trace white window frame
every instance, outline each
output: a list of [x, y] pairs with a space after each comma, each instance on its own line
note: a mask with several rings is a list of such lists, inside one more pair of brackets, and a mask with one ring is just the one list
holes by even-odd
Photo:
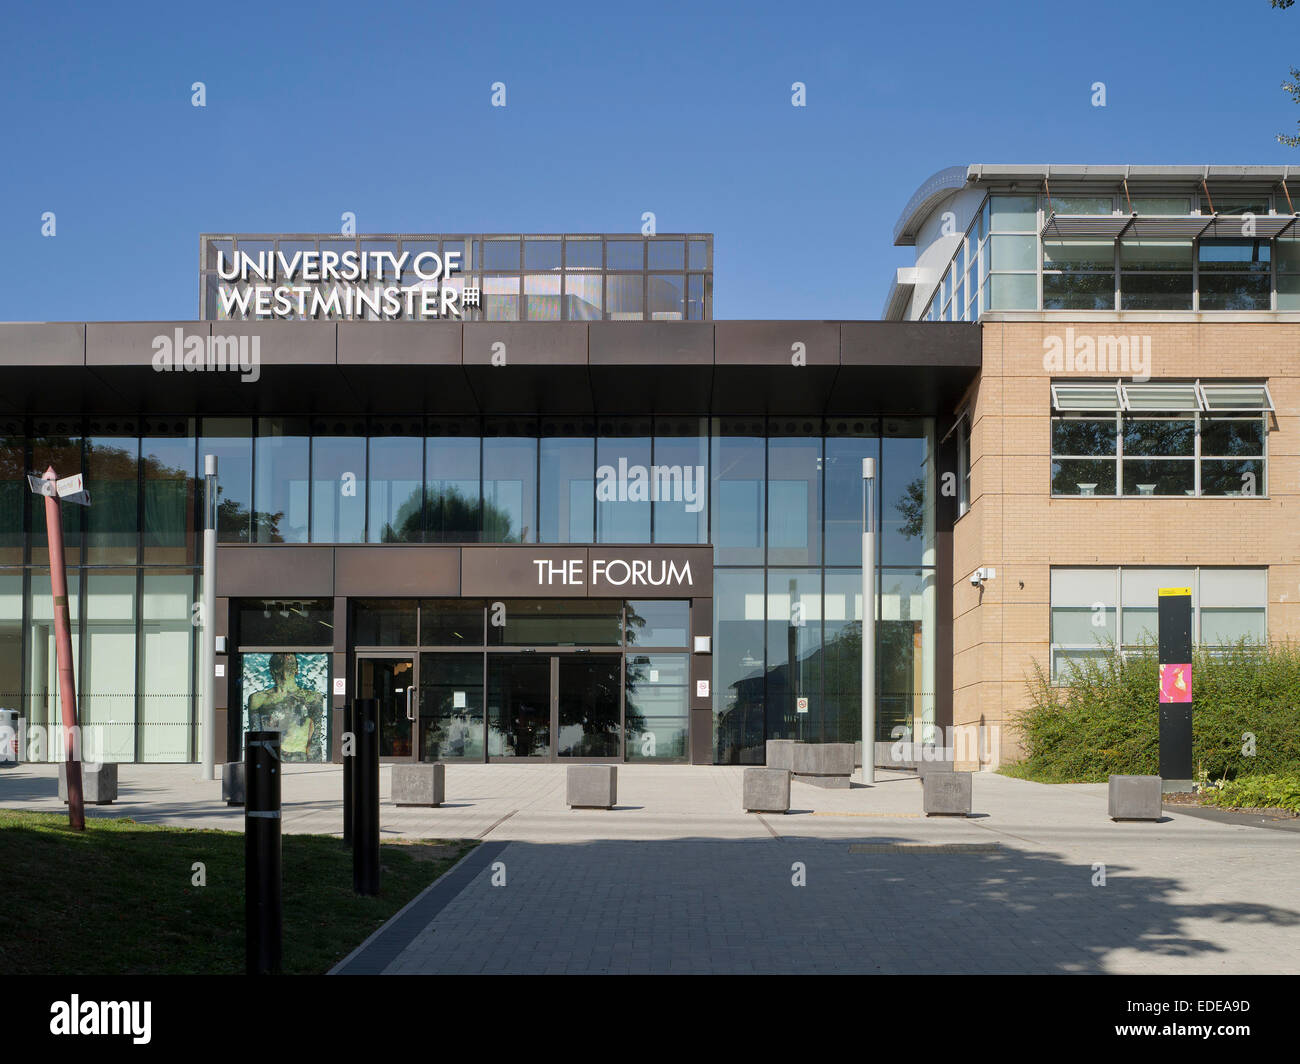
[[[1172, 568], [1191, 569], [1193, 582], [1193, 601], [1192, 634], [1194, 649], [1202, 646], [1201, 632], [1202, 616], [1201, 576], [1205, 570], [1264, 572], [1266, 589], [1262, 609], [1264, 622], [1264, 645], [1268, 643], [1270, 627], [1267, 581], [1268, 565], [1242, 566], [1171, 566], [1145, 565], [1093, 567], [1092, 566], [1052, 566], [1051, 570], [1094, 571], [1099, 575], [1108, 574], [1113, 581], [1115, 652], [1121, 656], [1132, 654], [1138, 649], [1136, 645], [1123, 643], [1123, 575], [1125, 571], [1131, 572]], [[1049, 642], [1048, 659], [1050, 684], [1054, 687], [1069, 686], [1064, 678], [1058, 674], [1056, 664], [1057, 652], [1097, 652], [1099, 644], [1060, 644], [1053, 639], [1052, 618], [1056, 605], [1051, 599], [1049, 574]], [[1256, 610], [1262, 607], [1242, 605], [1234, 608]], [[1087, 607], [1061, 605], [1060, 609], [1082, 609]], [[1130, 607], [1145, 609], [1150, 607]]]

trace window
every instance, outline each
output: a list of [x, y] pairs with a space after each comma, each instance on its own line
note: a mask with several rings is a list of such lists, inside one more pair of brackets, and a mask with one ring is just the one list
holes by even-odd
[[1117, 474], [1116, 464], [1118, 429], [1118, 417], [1114, 415], [1107, 418], [1072, 417], [1054, 417], [1052, 428], [1052, 492], [1053, 496], [1070, 495], [1091, 496], [1116, 494]]
[[881, 564], [885, 566], [930, 566], [934, 564], [934, 501], [933, 424], [932, 419], [885, 419], [882, 423], [881, 456], [878, 478], [879, 528]]
[[969, 412], [964, 412], [959, 416], [958, 431], [958, 466], [959, 470], [958, 495], [958, 516], [964, 515], [969, 509], [971, 504], [971, 429]]
[[425, 472], [426, 542], [476, 542], [481, 536], [482, 507], [480, 493], [480, 457], [481, 443], [475, 423], [446, 418], [429, 423], [426, 441]]
[[1192, 309], [1193, 283], [1192, 240], [1133, 239], [1120, 241], [1121, 309]]
[[1036, 196], [991, 195], [989, 199], [989, 232], [986, 256], [990, 282], [985, 307], [992, 310], [1034, 309], [1038, 307], [1038, 205]]
[[715, 550], [715, 565], [760, 564], [764, 562], [764, 535], [766, 503], [766, 444], [764, 424], [761, 419], [715, 419], [712, 438], [711, 481], [712, 534]]
[[537, 478], [538, 448], [536, 422], [490, 419], [485, 425], [482, 455], [483, 543], [514, 543], [537, 542]]
[[1266, 494], [1265, 471], [1265, 454], [1267, 426], [1264, 416], [1256, 415], [1252, 417], [1202, 417], [1200, 442], [1201, 468], [1201, 494], [1221, 496], [1249, 496]]
[[648, 419], [602, 422], [596, 446], [597, 469], [596, 508], [597, 541], [603, 543], [649, 543], [651, 538], [652, 499], [655, 487], [651, 459], [651, 428]]
[[1113, 310], [1115, 305], [1114, 242], [1109, 240], [1043, 240], [1043, 310]]
[[540, 443], [539, 520], [539, 542], [556, 543], [592, 543], [594, 534], [595, 466], [595, 430], [590, 422], [575, 421], [543, 423]]
[[1110, 215], [1113, 211], [1113, 198], [1109, 196], [1068, 195], [1051, 197], [1045, 195], [1042, 200], [1044, 212], [1059, 215]]
[[1213, 197], [1212, 205], [1208, 199], [1203, 202], [1202, 213], [1210, 213], [1211, 205], [1214, 213], [1219, 215], [1238, 216], [1249, 214], [1258, 216], [1268, 214], [1270, 210], [1269, 198], [1266, 194], [1242, 197]]
[[1086, 661], [1100, 659], [1113, 652], [1132, 653], [1157, 641], [1157, 594], [1162, 587], [1191, 587], [1192, 593], [1194, 643], [1209, 646], [1224, 646], [1244, 640], [1260, 643], [1266, 640], [1267, 569], [1110, 567], [1104, 568], [1052, 568], [1050, 622], [1051, 674], [1054, 684], [1068, 683], [1071, 670]]
[[195, 558], [195, 423], [193, 419], [148, 421], [142, 424], [141, 457], [142, 489], [142, 543], [144, 563], [194, 564]]
[[190, 572], [147, 570], [143, 575], [141, 614], [139, 727], [138, 731], [139, 759], [148, 762], [175, 762], [188, 760], [190, 755], [190, 680], [193, 665], [194, 629], [191, 623], [191, 605], [194, 595], [194, 577]]
[[708, 543], [708, 420], [683, 418], [675, 420], [656, 420], [653, 448], [653, 538], [656, 543]]
[[1273, 406], [1265, 385], [1154, 382], [1128, 385], [1053, 384], [1052, 496], [1262, 496], [1267, 494], [1266, 471], [1268, 415]]
[[82, 682], [77, 693], [86, 757], [99, 756], [110, 763], [136, 760], [135, 704], [136, 700], [136, 576], [134, 570], [87, 570], [84, 577], [87, 600], [84, 626], [79, 625], [84, 658], [78, 671]]
[[204, 418], [202, 424], [203, 437], [200, 441], [199, 455], [214, 454], [218, 461], [218, 516], [218, 542], [251, 542], [252, 488], [252, 420], [247, 418], [225, 419]]
[[375, 424], [369, 442], [369, 474], [367, 486], [368, 528], [367, 541], [372, 543], [421, 542], [423, 535], [423, 425], [418, 421]]
[[1300, 310], [1300, 237], [1283, 237], [1276, 240], [1277, 302], [1277, 310]]
[[311, 468], [312, 492], [310, 540], [319, 543], [364, 543], [366, 506], [365, 492], [366, 444], [364, 426], [328, 423], [315, 425], [311, 442]]
[[774, 565], [818, 565], [821, 559], [822, 495], [823, 455], [819, 421], [773, 420], [769, 428], [767, 460], [767, 485], [768, 563]]
[[1200, 240], [1198, 248], [1200, 310], [1266, 310], [1271, 308], [1271, 248], [1269, 240]]
[[1196, 424], [1193, 418], [1124, 418], [1122, 440], [1121, 495], [1195, 495], [1195, 456]]
[[878, 423], [873, 419], [832, 419], [827, 425], [824, 462], [825, 476], [825, 561], [827, 565], [858, 566], [862, 564], [864, 485], [862, 474], [863, 459], [870, 457], [876, 461], [879, 470], [879, 452]]
[[1191, 211], [1191, 204], [1190, 197], [1184, 196], [1139, 196], [1131, 198], [1128, 202], [1132, 213], [1146, 216], [1155, 215], [1166, 216], [1189, 215]]

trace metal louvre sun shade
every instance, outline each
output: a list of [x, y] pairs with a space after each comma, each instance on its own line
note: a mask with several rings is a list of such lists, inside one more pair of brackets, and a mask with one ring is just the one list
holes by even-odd
[[1234, 240], [1253, 239], [1271, 239], [1290, 229], [1297, 220], [1297, 215], [1256, 215], [1251, 218], [1248, 232], [1244, 216], [1227, 216], [1217, 217], [1203, 233], [1203, 238], [1230, 239]]
[[1051, 391], [1054, 410], [1064, 412], [1130, 411], [1135, 412], [1236, 412], [1251, 413], [1274, 412], [1274, 407], [1267, 385], [1263, 383], [1242, 383], [1160, 382], [1135, 384], [1093, 382], [1089, 383], [1052, 383]]
[[1046, 238], [1059, 237], [1088, 237], [1113, 239], [1123, 234], [1134, 218], [1130, 215], [1058, 215], [1053, 213], [1046, 220], [1041, 235]]
[[1193, 382], [1181, 383], [1148, 383], [1121, 385], [1121, 391], [1124, 409], [1134, 411], [1197, 411], [1200, 407], [1197, 385]]
[[1229, 411], [1237, 411], [1254, 413], [1274, 411], [1274, 406], [1266, 384], [1202, 384], [1198, 386], [1201, 395], [1202, 409], [1208, 412]]
[[1118, 383], [1091, 383], [1063, 384], [1053, 383], [1051, 389], [1054, 409], [1061, 411], [1116, 411], [1121, 409], [1121, 403]]
[[1127, 238], [1134, 239], [1191, 239], [1199, 237], [1215, 221], [1212, 217], [1196, 215], [1192, 216], [1132, 216], [1132, 227], [1123, 235]]

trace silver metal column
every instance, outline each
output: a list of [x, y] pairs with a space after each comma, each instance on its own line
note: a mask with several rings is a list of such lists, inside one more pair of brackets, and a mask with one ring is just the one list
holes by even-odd
[[863, 458], [862, 476], [863, 480], [862, 592], [862, 761], [863, 779], [866, 784], [874, 784], [874, 747], [876, 727], [875, 698], [875, 554], [874, 491], [875, 463], [872, 457]]
[[201, 753], [204, 780], [217, 779], [214, 764], [216, 741], [215, 698], [215, 654], [216, 574], [217, 456], [208, 453], [204, 459], [205, 491], [203, 549], [203, 570], [200, 666], [202, 677], [202, 704], [200, 721]]

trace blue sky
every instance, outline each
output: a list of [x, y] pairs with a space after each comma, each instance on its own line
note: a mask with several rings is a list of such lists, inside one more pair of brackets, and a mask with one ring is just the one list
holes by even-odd
[[[879, 316], [892, 272], [911, 252], [891, 246], [891, 229], [910, 194], [933, 170], [973, 162], [1300, 164], [1300, 151], [1276, 143], [1276, 132], [1295, 132], [1300, 110], [1279, 88], [1291, 65], [1300, 66], [1300, 10], [1273, 12], [1266, 1], [1054, 5], [1019, 3], [805, 3], [794, 4], [656, 3], [623, 10], [607, 4], [262, 4], [10, 5], [1, 39], [0, 320], [192, 319], [197, 313], [198, 235], [205, 231], [337, 231], [343, 211], [355, 211], [360, 231], [638, 231], [643, 210], [655, 211], [659, 232], [714, 232], [716, 318], [873, 318]], [[490, 107], [491, 84], [506, 83], [508, 107]], [[807, 83], [807, 108], [790, 106], [794, 81]], [[1107, 107], [1090, 106], [1094, 81], [1107, 83]], [[207, 107], [190, 106], [194, 81], [207, 84]], [[44, 211], [57, 214], [57, 236], [41, 237]]]

